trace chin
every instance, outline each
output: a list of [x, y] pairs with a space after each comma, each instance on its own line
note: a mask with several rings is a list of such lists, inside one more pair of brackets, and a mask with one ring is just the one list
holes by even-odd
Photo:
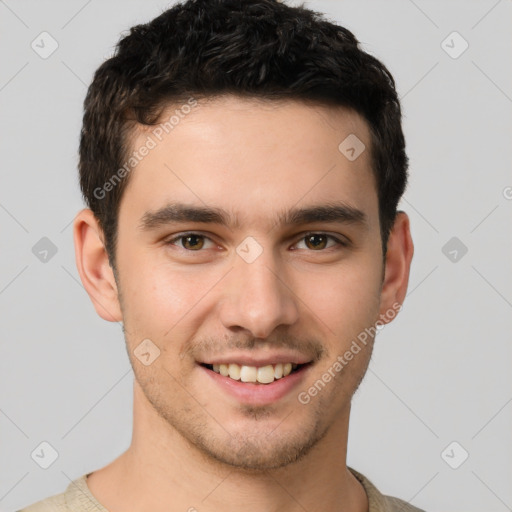
[[297, 433], [287, 432], [277, 435], [275, 428], [267, 432], [256, 432], [248, 436], [244, 434], [229, 435], [223, 439], [214, 440], [212, 436], [196, 436], [195, 440], [189, 439], [200, 452], [210, 460], [238, 470], [245, 470], [252, 473], [279, 469], [296, 463], [306, 456], [325, 435], [327, 430], [321, 431], [318, 424], [306, 432], [302, 423]]

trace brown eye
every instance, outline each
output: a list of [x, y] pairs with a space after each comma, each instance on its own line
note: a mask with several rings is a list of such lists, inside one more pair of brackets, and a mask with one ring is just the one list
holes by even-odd
[[204, 234], [192, 232], [187, 232], [178, 235], [166, 242], [167, 245], [173, 246], [177, 246], [177, 248], [182, 250], [182, 254], [191, 253], [193, 252], [202, 253], [209, 249], [219, 248], [212, 239]]
[[309, 249], [318, 250], [325, 249], [329, 237], [327, 235], [319, 234], [311, 234], [313, 235], [308, 235], [304, 238], [306, 245]]
[[182, 241], [182, 246], [186, 249], [193, 250], [197, 250], [201, 249], [204, 245], [204, 237], [200, 235], [190, 234], [192, 235], [188, 235], [180, 237]]

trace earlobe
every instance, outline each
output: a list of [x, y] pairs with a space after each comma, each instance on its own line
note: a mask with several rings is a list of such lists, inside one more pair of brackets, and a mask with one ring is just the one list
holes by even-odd
[[402, 304], [406, 295], [410, 271], [411, 263], [414, 251], [413, 243], [410, 232], [410, 225], [408, 216], [405, 212], [399, 211], [396, 217], [393, 228], [388, 239], [384, 279], [381, 290], [380, 317], [382, 323], [388, 323], [393, 319], [397, 311]]
[[108, 321], [122, 321], [122, 315], [118, 297], [118, 292], [112, 268], [109, 263], [103, 240], [103, 233], [96, 218], [90, 209], [84, 209], [78, 213], [74, 221], [74, 239], [76, 264], [82, 283], [88, 294], [99, 316]]

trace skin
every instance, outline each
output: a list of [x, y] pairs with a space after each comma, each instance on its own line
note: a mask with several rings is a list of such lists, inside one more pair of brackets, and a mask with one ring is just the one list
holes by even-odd
[[[360, 333], [380, 319], [405, 298], [413, 250], [407, 214], [399, 212], [388, 242], [387, 256], [383, 266], [376, 185], [370, 165], [368, 124], [355, 112], [292, 101], [267, 102], [224, 96], [199, 103], [133, 170], [120, 204], [115, 278], [104, 248], [103, 235], [91, 210], [80, 211], [74, 223], [76, 258], [80, 277], [99, 315], [107, 321], [123, 321], [127, 348], [135, 375], [133, 438], [128, 450], [106, 467], [90, 474], [87, 481], [91, 492], [110, 512], [187, 510], [210, 511], [366, 511], [369, 505], [363, 488], [346, 467], [346, 452], [351, 399], [366, 371], [373, 343], [369, 343], [305, 406], [296, 397], [320, 379]], [[313, 361], [298, 386], [275, 403], [256, 405], [242, 404], [219, 388], [197, 363], [213, 355], [231, 354], [236, 346], [242, 353], [259, 355], [294, 348], [296, 352]], [[155, 211], [172, 201], [195, 206], [211, 206], [224, 209], [237, 223], [230, 226], [186, 221], [140, 229], [144, 213]], [[294, 208], [322, 205], [339, 201], [365, 212], [366, 223], [325, 222], [291, 225], [276, 222], [278, 213]], [[352, 132], [366, 144], [366, 150], [351, 163], [337, 147]], [[134, 355], [134, 349], [148, 337], [160, 349], [160, 356], [146, 367]], [[262, 247], [262, 253], [249, 264], [235, 250], [250, 235]], [[208, 237], [198, 251], [170, 239], [189, 230]], [[344, 248], [332, 239], [315, 238], [320, 247], [306, 244], [304, 236], [309, 232], [327, 234], [349, 242]], [[138, 130], [132, 147], [139, 147], [150, 133], [147, 128]]]

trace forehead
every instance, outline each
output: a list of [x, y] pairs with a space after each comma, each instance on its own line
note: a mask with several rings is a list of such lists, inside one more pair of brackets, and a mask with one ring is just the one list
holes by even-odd
[[141, 212], [159, 208], [168, 201], [219, 207], [231, 212], [239, 218], [262, 218], [292, 206], [342, 201], [354, 207], [366, 210], [369, 216], [376, 212], [377, 196], [374, 177], [371, 168], [369, 129], [364, 119], [354, 111], [340, 107], [330, 107], [295, 101], [270, 101], [224, 96], [219, 98], [198, 101], [193, 108], [183, 108], [183, 104], [172, 104], [162, 115], [161, 124], [137, 130], [132, 141], [132, 151], [137, 151], [144, 146], [151, 147], [132, 170], [122, 201]]

